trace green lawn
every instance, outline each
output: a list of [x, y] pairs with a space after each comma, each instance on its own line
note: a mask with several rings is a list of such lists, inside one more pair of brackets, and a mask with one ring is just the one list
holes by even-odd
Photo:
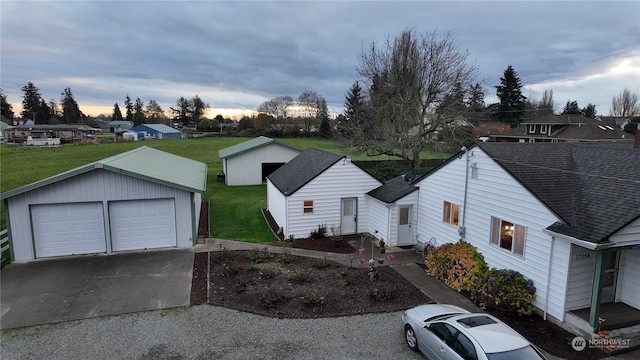
[[[216, 174], [222, 171], [222, 163], [218, 155], [218, 150], [248, 140], [248, 138], [201, 138], [195, 139], [160, 140], [98, 144], [92, 145], [65, 145], [59, 148], [31, 148], [0, 145], [0, 191], [7, 191], [110, 156], [142, 146], [147, 146], [206, 163], [208, 167], [207, 189], [202, 198], [211, 202], [211, 236], [256, 243], [271, 242], [274, 238], [264, 220], [260, 211], [261, 207], [266, 207], [266, 186], [254, 186], [228, 187], [216, 180]], [[282, 142], [303, 150], [310, 147], [314, 147], [337, 153], [342, 153], [339, 144], [334, 141], [319, 139], [295, 138], [297, 139], [278, 139]], [[2, 228], [5, 228], [4, 208], [0, 207]], [[369, 158], [357, 155], [353, 160], [363, 160]], [[391, 159], [382, 155], [373, 159], [382, 160]], [[430, 154], [435, 157], [448, 157], [444, 154]]]

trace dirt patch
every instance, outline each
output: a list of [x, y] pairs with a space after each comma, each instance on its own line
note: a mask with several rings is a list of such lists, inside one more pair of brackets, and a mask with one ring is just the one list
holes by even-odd
[[[398, 311], [433, 301], [390, 267], [377, 267], [377, 275], [373, 281], [370, 280], [368, 268], [364, 266], [351, 268], [323, 258], [318, 259], [295, 256], [287, 252], [276, 254], [258, 248], [247, 251], [227, 251], [196, 254], [191, 300], [192, 305], [207, 303], [275, 317], [290, 318], [306, 318], [340, 316], [377, 312]], [[209, 284], [207, 284], [207, 271], [209, 271]]]

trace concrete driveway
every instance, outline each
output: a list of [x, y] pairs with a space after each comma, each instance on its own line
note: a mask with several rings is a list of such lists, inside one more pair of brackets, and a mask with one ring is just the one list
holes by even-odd
[[82, 256], [38, 260], [26, 263], [13, 263], [1, 270], [0, 295], [0, 328], [5, 329], [127, 313], [176, 307], [189, 305], [195, 248], [187, 249], [171, 249], [104, 255]]

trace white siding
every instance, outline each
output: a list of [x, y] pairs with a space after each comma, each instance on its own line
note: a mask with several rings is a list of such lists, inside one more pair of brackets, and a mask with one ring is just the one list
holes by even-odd
[[[391, 212], [397, 207], [392, 204], [386, 204], [378, 200], [369, 197], [369, 225], [366, 231], [377, 237], [378, 239], [383, 238], [387, 242], [390, 237], [389, 220]], [[379, 233], [375, 234], [376, 229]], [[388, 241], [388, 245], [391, 246], [391, 245]]]
[[251, 185], [258, 185], [262, 184], [262, 163], [285, 163], [297, 156], [300, 152], [296, 150], [277, 143], [273, 143], [227, 158], [226, 159], [224, 166], [226, 184], [230, 186]]
[[68, 203], [75, 202], [102, 202], [105, 219], [107, 242], [107, 252], [111, 252], [109, 224], [107, 201], [141, 199], [168, 198], [175, 198], [176, 217], [177, 247], [193, 246], [193, 237], [192, 200], [189, 192], [116, 173], [104, 170], [97, 169], [87, 173], [83, 174], [12, 197], [8, 199], [12, 242], [15, 261], [33, 260], [33, 241], [30, 224], [29, 205], [36, 204]]
[[581, 247], [573, 244], [571, 248], [570, 267], [568, 281], [566, 303], [566, 310], [572, 310], [584, 308], [590, 306], [592, 293], [593, 277], [595, 269], [596, 252]]
[[622, 268], [622, 282], [620, 300], [621, 301], [635, 308], [640, 310], [640, 282], [637, 277], [640, 273], [640, 250], [630, 250], [624, 250], [622, 254], [624, 261]]
[[[550, 272], [553, 276], [549, 276], [549, 298], [546, 311], [552, 316], [564, 322], [564, 315], [566, 311], [566, 305], [565, 300], [568, 292], [567, 287], [568, 286], [567, 279], [569, 272], [569, 264], [567, 260], [571, 255], [571, 248], [572, 244], [562, 239], [555, 238], [553, 241], [553, 250], [551, 254], [551, 264]], [[545, 311], [544, 306], [540, 310]]]
[[274, 219], [278, 225], [286, 230], [287, 226], [286, 219], [286, 199], [284, 195], [271, 183], [271, 181], [267, 180], [267, 197], [268, 209]]
[[[287, 225], [285, 229], [285, 238], [292, 234], [298, 238], [308, 237], [311, 231], [321, 224], [326, 224], [329, 228], [333, 225], [339, 226], [341, 218], [341, 198], [357, 197], [357, 227], [356, 232], [366, 231], [369, 224], [369, 199], [364, 194], [382, 184], [377, 180], [349, 161], [339, 161], [293, 194], [287, 197], [286, 206]], [[305, 200], [314, 200], [314, 213], [303, 213], [303, 204]]]
[[638, 242], [640, 239], [640, 218], [638, 218], [625, 227], [620, 230], [610, 237], [610, 241], [615, 243], [634, 242]]
[[[466, 214], [464, 208], [465, 171], [467, 164], [466, 156], [452, 161], [416, 184], [420, 188], [418, 225], [419, 239], [421, 243], [427, 242], [431, 237], [435, 237], [438, 244], [459, 241], [458, 228], [442, 221], [443, 205], [444, 201], [460, 204], [460, 224], [466, 226], [466, 235], [465, 240], [477, 247], [490, 267], [512, 269], [520, 272], [534, 281], [537, 291], [537, 297], [533, 305], [543, 310], [548, 292], [547, 280], [549, 272], [551, 237], [542, 230], [558, 220], [552, 213], [485, 153], [476, 147], [469, 152], [469, 165], [475, 163], [478, 169], [478, 179], [472, 179], [470, 169], [467, 195]], [[490, 240], [492, 216], [526, 227], [524, 257], [511, 254], [491, 244]], [[563, 289], [567, 276], [566, 268], [555, 267], [550, 282], [555, 289]], [[561, 299], [549, 298], [549, 312], [562, 313], [563, 303]]]

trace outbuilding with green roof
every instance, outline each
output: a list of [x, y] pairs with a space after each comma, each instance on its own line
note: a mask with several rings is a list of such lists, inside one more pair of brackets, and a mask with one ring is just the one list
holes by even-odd
[[194, 247], [197, 234], [202, 193], [206, 190], [207, 164], [144, 146], [105, 159], [94, 162], [6, 192], [1, 195], [6, 210], [12, 257], [14, 261], [25, 261], [49, 257], [174, 247]]
[[266, 184], [266, 177], [283, 165], [299, 155], [301, 151], [288, 145], [267, 137], [261, 136], [220, 150], [219, 151], [219, 156], [223, 164], [223, 173], [217, 178], [220, 180], [224, 179], [226, 185], [230, 186], [253, 185]]

